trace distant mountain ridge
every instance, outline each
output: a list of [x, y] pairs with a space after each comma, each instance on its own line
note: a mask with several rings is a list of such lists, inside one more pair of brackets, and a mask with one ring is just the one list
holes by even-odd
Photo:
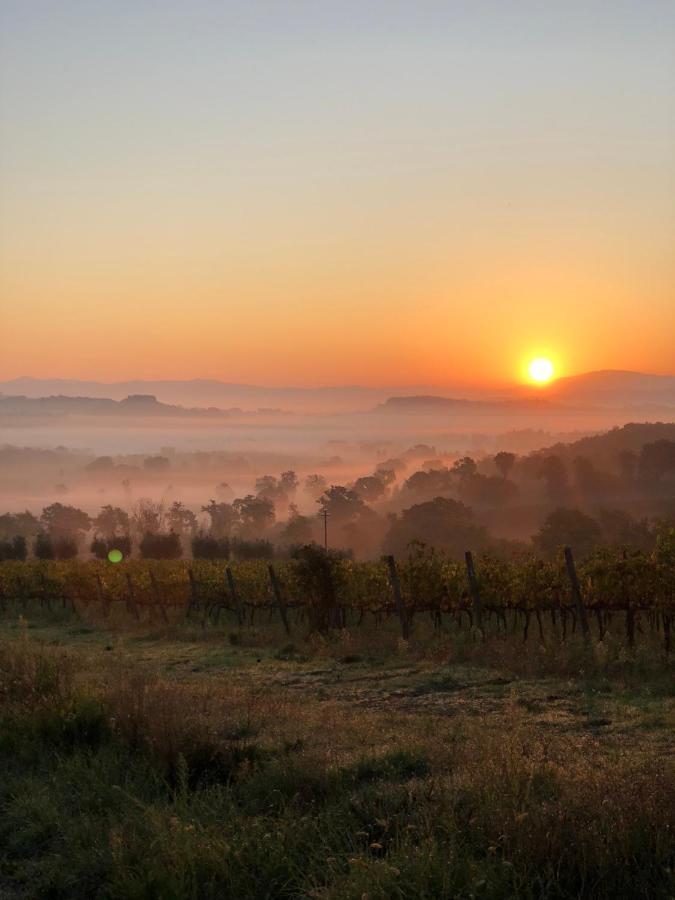
[[[538, 408], [555, 410], [556, 405], [621, 409], [640, 409], [675, 413], [675, 375], [658, 375], [618, 370], [604, 370], [559, 378], [543, 388], [520, 384], [491, 389], [468, 385], [443, 386], [419, 385], [370, 387], [355, 385], [304, 387], [270, 386], [227, 382], [211, 379], [171, 380], [131, 380], [111, 383], [68, 379], [39, 379], [24, 377], [0, 382], [0, 392], [34, 399], [60, 395], [121, 401], [129, 395], [153, 395], [162, 403], [204, 408], [281, 407], [295, 411], [318, 412], [367, 412], [394, 400], [392, 406], [404, 411], [408, 403], [423, 402], [430, 408], [436, 403], [439, 411], [445, 405], [449, 411], [450, 403], [469, 412], [471, 403], [492, 404], [494, 409], [508, 410], [499, 403], [528, 401], [530, 411]], [[406, 398], [419, 398], [414, 402]]]
[[339, 412], [365, 411], [394, 393], [418, 393], [430, 390], [428, 386], [375, 388], [355, 385], [312, 387], [284, 387], [231, 383], [211, 379], [173, 380], [136, 380], [110, 383], [62, 379], [38, 379], [22, 377], [0, 383], [0, 393], [36, 398], [58, 395], [120, 400], [129, 395], [152, 394], [162, 402], [192, 406], [216, 406], [220, 408], [239, 407], [283, 407], [287, 409], [322, 412], [326, 407]]
[[[489, 413], [502, 412], [535, 412], [544, 408], [548, 411], [554, 411], [558, 405], [554, 403], [546, 397], [528, 397], [520, 399], [509, 399], [489, 401], [452, 398], [434, 395], [423, 395], [419, 396], [391, 397], [374, 409], [375, 413], [412, 414], [464, 412]], [[563, 408], [569, 412], [568, 407]]]
[[546, 389], [546, 395], [558, 401], [594, 405], [628, 406], [635, 405], [675, 406], [675, 375], [657, 375], [618, 370], [601, 370], [580, 375], [562, 377], [552, 382]]
[[159, 402], [155, 396], [150, 394], [132, 394], [119, 401], [108, 398], [76, 397], [60, 395], [36, 398], [0, 395], [0, 417], [49, 417], [59, 418], [70, 415], [143, 417], [224, 418], [235, 416], [266, 414], [283, 414], [281, 410], [257, 410], [253, 412], [246, 412], [239, 408], [222, 409], [214, 407], [202, 408], [191, 408]]
[[544, 387], [525, 385], [519, 386], [509, 395], [489, 400], [470, 400], [433, 394], [426, 394], [390, 397], [377, 407], [376, 411], [402, 414], [431, 412], [446, 413], [466, 411], [477, 412], [523, 412], [539, 410], [569, 412], [576, 410], [600, 408], [618, 410], [641, 410], [675, 416], [675, 376], [645, 374], [626, 371], [605, 370], [561, 378]]

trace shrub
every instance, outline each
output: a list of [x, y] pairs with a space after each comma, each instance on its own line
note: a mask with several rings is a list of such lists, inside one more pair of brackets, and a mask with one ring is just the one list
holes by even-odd
[[218, 538], [211, 535], [198, 534], [193, 537], [191, 543], [192, 554], [194, 559], [229, 559], [230, 555], [230, 542], [228, 538]]
[[337, 600], [338, 592], [343, 580], [343, 572], [340, 564], [344, 556], [338, 551], [328, 551], [315, 544], [309, 544], [296, 551], [294, 557], [298, 563], [296, 571], [298, 582], [311, 604], [310, 611], [312, 628], [316, 630], [326, 630], [333, 627], [342, 627], [342, 617]]
[[274, 558], [274, 547], [272, 543], [264, 539], [250, 540], [234, 539], [231, 543], [231, 550], [235, 557], [240, 560], [259, 559], [270, 559]]
[[48, 533], [42, 532], [37, 535], [34, 547], [35, 556], [39, 559], [46, 560], [51, 560], [55, 559], [62, 560], [72, 559], [76, 557], [78, 553], [78, 546], [76, 541], [73, 537], [67, 536], [58, 536], [54, 537]]
[[90, 546], [91, 553], [98, 559], [107, 559], [109, 552], [115, 549], [120, 551], [125, 558], [130, 558], [132, 549], [132, 542], [129, 536], [105, 539], [98, 536], [95, 537]]
[[46, 560], [50, 560], [55, 558], [53, 543], [51, 538], [48, 534], [41, 532], [37, 534], [35, 541], [34, 550], [35, 556], [39, 559]]
[[144, 559], [177, 559], [181, 557], [182, 551], [180, 536], [174, 532], [166, 534], [154, 534], [146, 532], [143, 537], [139, 546], [141, 557]]
[[78, 554], [78, 546], [76, 541], [73, 537], [65, 536], [61, 536], [53, 539], [53, 544], [54, 558], [58, 560], [74, 559]]
[[27, 554], [27, 545], [26, 538], [21, 535], [17, 535], [10, 539], [0, 541], [0, 561], [5, 560], [14, 560], [25, 561]]

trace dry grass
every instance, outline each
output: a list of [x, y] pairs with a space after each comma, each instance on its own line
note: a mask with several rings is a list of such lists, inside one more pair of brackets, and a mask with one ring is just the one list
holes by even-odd
[[[669, 897], [672, 893], [672, 837], [675, 826], [675, 782], [672, 759], [662, 757], [648, 740], [628, 742], [584, 727], [546, 728], [509, 688], [494, 716], [475, 715], [475, 709], [444, 716], [408, 710], [392, 701], [354, 708], [335, 673], [335, 658], [375, 658], [374, 668], [361, 661], [363, 676], [385, 681], [412, 664], [421, 679], [435, 671], [435, 660], [475, 660], [498, 645], [452, 645], [444, 635], [417, 636], [406, 646], [391, 636], [345, 632], [331, 640], [302, 642], [302, 661], [247, 656], [250, 633], [237, 644], [241, 668], [168, 676], [162, 669], [167, 637], [139, 643], [122, 635], [106, 655], [98, 644], [55, 649], [28, 638], [24, 627], [14, 639], [0, 641], [0, 716], [13, 727], [0, 742], [0, 761], [8, 775], [1, 793], [0, 878], [35, 897], [270, 897], [361, 898], [486, 897], [490, 898]], [[294, 671], [308, 678], [293, 689], [276, 678]], [[501, 664], [517, 669], [519, 648], [505, 649]], [[560, 660], [552, 666], [566, 673], [576, 670]], [[192, 638], [181, 647], [204, 653]]]
[[71, 654], [40, 644], [29, 641], [25, 627], [25, 620], [20, 620], [21, 635], [18, 641], [0, 643], [0, 708], [7, 710], [23, 709], [31, 711], [43, 706], [63, 703], [72, 693], [76, 660]]

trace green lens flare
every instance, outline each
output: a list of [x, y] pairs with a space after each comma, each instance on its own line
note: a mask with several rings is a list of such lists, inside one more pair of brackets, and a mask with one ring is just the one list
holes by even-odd
[[123, 553], [117, 549], [113, 549], [109, 551], [108, 556], [109, 561], [113, 563], [117, 563], [121, 562], [123, 558]]

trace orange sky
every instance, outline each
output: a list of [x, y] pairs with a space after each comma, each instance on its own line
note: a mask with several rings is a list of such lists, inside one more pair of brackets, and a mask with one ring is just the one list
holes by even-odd
[[501, 383], [520, 379], [529, 357], [551, 356], [560, 375], [607, 367], [672, 373], [675, 324], [675, 154], [673, 16], [646, 25], [625, 13], [608, 22], [572, 3], [561, 20], [553, 10], [509, 24], [466, 11], [453, 21], [358, 21], [360, 6], [347, 4], [356, 20], [275, 20], [266, 31], [244, 17], [224, 22], [222, 4], [169, 5], [159, 28], [148, 3], [99, 16], [69, 1], [50, 27], [12, 1], [5, 10], [0, 118], [4, 139], [0, 159], [0, 379], [23, 375], [101, 379], [206, 377], [271, 384], [398, 384]]

